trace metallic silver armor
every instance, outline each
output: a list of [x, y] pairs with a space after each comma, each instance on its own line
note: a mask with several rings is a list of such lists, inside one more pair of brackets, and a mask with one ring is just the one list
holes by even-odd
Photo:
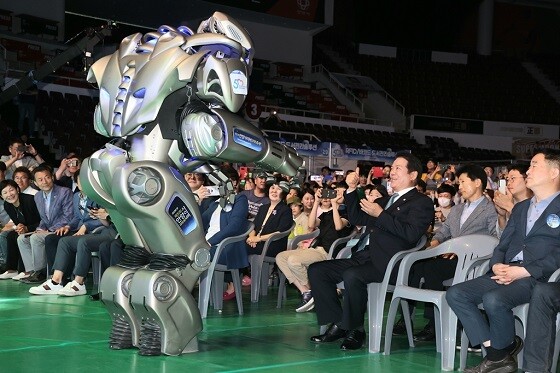
[[144, 355], [166, 354], [171, 356], [198, 350], [196, 335], [202, 330], [202, 323], [196, 302], [191, 294], [200, 274], [210, 263], [209, 246], [204, 237], [198, 204], [181, 174], [192, 171], [207, 173], [211, 181], [219, 187], [222, 206], [227, 209], [233, 202], [233, 186], [217, 167], [221, 161], [253, 162], [266, 169], [294, 175], [303, 162], [292, 149], [267, 140], [260, 130], [233, 113], [239, 111], [246, 97], [254, 52], [251, 38], [240, 24], [223, 13], [216, 12], [207, 20], [202, 22], [196, 33], [183, 26], [176, 28], [161, 26], [157, 31], [132, 35], [124, 39], [116, 52], [95, 62], [88, 73], [88, 81], [99, 85], [101, 99], [94, 113], [94, 127], [99, 134], [116, 139], [84, 161], [80, 177], [86, 194], [108, 210], [125, 245], [125, 261], [106, 270], [101, 281], [101, 298], [112, 317], [111, 347], [116, 349], [137, 346]]

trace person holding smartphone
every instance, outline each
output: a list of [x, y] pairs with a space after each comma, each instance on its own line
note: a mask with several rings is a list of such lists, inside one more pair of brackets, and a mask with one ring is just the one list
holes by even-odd
[[74, 180], [74, 176], [81, 166], [81, 160], [76, 153], [70, 152], [66, 157], [62, 159], [60, 165], [56, 171], [55, 174], [56, 181], [55, 182], [57, 185], [62, 186], [69, 188], [74, 192], [77, 192], [77, 186]]
[[45, 162], [32, 145], [26, 143], [22, 140], [18, 138], [10, 139], [9, 148], [8, 148], [10, 155], [4, 156], [0, 158], [6, 165], [7, 169], [5, 175], [6, 179], [12, 179], [15, 169], [22, 166], [26, 167], [31, 171], [40, 164]]
[[[327, 259], [327, 254], [333, 242], [337, 239], [349, 234], [352, 228], [349, 224], [345, 209], [341, 208], [344, 202], [344, 192], [347, 188], [345, 183], [338, 183], [336, 189], [324, 188], [318, 189], [315, 195], [315, 202], [308, 221], [310, 233], [317, 227], [320, 229], [320, 235], [307, 247], [301, 246], [296, 250], [283, 251], [276, 256], [276, 262], [279, 268], [285, 275], [288, 281], [296, 286], [301, 293], [301, 301], [295, 312], [306, 312], [314, 309], [314, 302], [307, 272], [309, 265]], [[317, 212], [320, 204], [324, 211], [317, 217]], [[318, 218], [313, 219], [314, 215]]]

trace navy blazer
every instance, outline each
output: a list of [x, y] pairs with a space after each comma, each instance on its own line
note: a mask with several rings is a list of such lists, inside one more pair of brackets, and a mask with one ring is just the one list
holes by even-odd
[[560, 215], [560, 195], [554, 198], [535, 223], [530, 232], [526, 234], [527, 215], [532, 198], [520, 202], [515, 205], [498, 244], [494, 250], [490, 265], [490, 269], [496, 263], [509, 263], [519, 252], [523, 251], [523, 267], [538, 281], [546, 282], [550, 276], [560, 265], [560, 226], [556, 226], [553, 221], [546, 222], [552, 217], [557, 219]]
[[[349, 220], [353, 225], [365, 226], [370, 233], [369, 246], [370, 259], [374, 267], [380, 274], [384, 274], [388, 264], [393, 255], [400, 251], [408, 250], [415, 246], [422, 235], [425, 234], [433, 218], [434, 213], [433, 202], [429, 197], [414, 188], [402, 196], [376, 218], [362, 211], [359, 204], [359, 197], [356, 191], [345, 194], [345, 199], [347, 207]], [[388, 203], [389, 197], [379, 198], [374, 202], [384, 206]], [[392, 278], [396, 276], [399, 266], [395, 266]]]
[[[293, 225], [293, 218], [291, 209], [281, 200], [276, 206], [263, 227], [263, 223], [269, 208], [271, 205], [270, 203], [262, 205], [259, 209], [257, 214], [254, 220], [255, 230], [258, 234], [262, 227], [261, 235], [265, 235], [276, 232], [282, 232], [287, 230]], [[269, 246], [267, 252], [267, 256], [274, 257], [280, 252], [286, 250], [287, 246], [288, 236], [273, 242]], [[249, 255], [257, 254], [261, 254], [264, 246], [265, 241], [261, 241], [255, 248], [246, 245]]]
[[39, 191], [34, 197], [36, 205], [41, 217], [41, 221], [37, 229], [47, 230], [53, 232], [57, 229], [70, 224], [73, 218], [73, 194], [69, 188], [59, 186], [55, 184], [51, 192], [50, 214], [50, 218], [47, 218], [45, 208], [44, 191]]
[[[247, 215], [248, 213], [248, 201], [246, 196], [237, 194], [231, 211], [227, 212], [222, 209], [220, 216], [220, 230], [207, 240], [212, 247], [211, 252], [213, 258], [217, 246], [220, 242], [229, 237], [236, 236], [243, 233], [248, 225]], [[227, 245], [222, 251], [218, 260], [218, 264], [226, 265], [228, 269], [233, 269], [244, 268], [249, 266], [245, 240], [244, 240]], [[211, 218], [218, 205], [217, 200], [214, 203], [210, 204], [202, 214], [203, 227], [205, 232], [208, 230]]]
[[71, 232], [72, 231], [78, 230], [82, 225], [86, 224], [86, 232], [90, 233], [97, 228], [103, 225], [99, 219], [92, 218], [89, 214], [88, 208], [99, 208], [99, 205], [87, 197], [86, 198], [86, 207], [84, 210], [80, 205], [80, 192], [73, 193], [73, 219], [69, 224]]

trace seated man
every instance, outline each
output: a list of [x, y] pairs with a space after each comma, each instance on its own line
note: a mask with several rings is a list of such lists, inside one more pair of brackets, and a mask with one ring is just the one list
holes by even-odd
[[22, 166], [15, 169], [13, 175], [13, 180], [17, 183], [20, 188], [21, 192], [25, 194], [34, 195], [40, 191], [32, 185], [31, 181], [33, 176], [32, 175], [28, 168]]
[[498, 214], [497, 227], [497, 233], [499, 238], [506, 225], [512, 210], [515, 204], [526, 199], [530, 198], [534, 195], [531, 190], [527, 188], [525, 181], [528, 166], [520, 164], [514, 164], [509, 166], [508, 165], [507, 184], [505, 194], [503, 194], [498, 190], [494, 192], [493, 200]]
[[534, 288], [529, 305], [527, 321], [527, 334], [525, 340], [523, 371], [534, 373], [541, 372], [551, 372], [553, 357], [554, 359], [554, 348], [557, 324], [556, 326], [558, 312], [560, 312], [560, 283], [537, 283]]
[[[325, 334], [311, 337], [311, 341], [318, 343], [330, 342], [345, 338], [340, 349], [345, 350], [359, 349], [363, 346], [365, 335], [363, 326], [364, 316], [367, 306], [367, 283], [382, 281], [388, 264], [394, 253], [413, 248], [426, 231], [433, 218], [434, 211], [432, 201], [429, 197], [421, 193], [415, 188], [416, 182], [421, 174], [422, 168], [420, 161], [409, 153], [399, 153], [392, 166], [390, 176], [391, 186], [394, 192], [390, 199], [385, 198], [370, 202], [365, 199], [359, 200], [356, 191], [358, 180], [358, 171], [349, 173], [346, 179], [348, 189], [345, 198], [350, 222], [355, 225], [365, 226], [370, 233], [368, 246], [363, 250], [355, 251], [350, 259], [338, 259], [319, 262], [311, 265], [308, 272], [313, 291], [318, 321], [320, 325], [330, 324]], [[342, 307], [337, 292], [337, 284], [342, 281], [346, 284]], [[398, 271], [396, 266], [392, 276], [394, 282]]]
[[[106, 210], [100, 208], [91, 210], [90, 215], [99, 221], [101, 226], [93, 232], [88, 232], [84, 225], [72, 236], [63, 237], [59, 240], [56, 252], [56, 257], [53, 265], [54, 271], [52, 278], [40, 285], [29, 289], [29, 293], [36, 295], [52, 295], [75, 296], [86, 295], [85, 280], [91, 265], [91, 253], [99, 250], [100, 245], [104, 242], [109, 242], [113, 240], [117, 233], [115, 228], [108, 219], [108, 214]], [[73, 273], [76, 277], [63, 286], [64, 274]], [[73, 272], [70, 267], [74, 261]]]
[[20, 280], [26, 279], [28, 283], [42, 283], [46, 278], [46, 265], [45, 238], [52, 233], [61, 236], [65, 234], [73, 217], [73, 205], [72, 192], [67, 188], [55, 185], [52, 170], [47, 165], [40, 165], [34, 169], [34, 176], [37, 186], [42, 190], [34, 196], [34, 199], [41, 217], [41, 221], [35, 232], [19, 236], [17, 240], [20, 252], [25, 268], [26, 274]]
[[318, 189], [315, 196], [315, 201], [310, 216], [317, 216], [318, 207], [320, 202], [323, 212], [315, 219], [309, 219], [309, 231], [313, 231], [317, 225], [320, 230], [320, 234], [310, 247], [302, 247], [295, 250], [291, 250], [280, 252], [276, 257], [276, 262], [279, 268], [285, 275], [287, 280], [295, 285], [302, 294], [302, 299], [300, 305], [296, 308], [296, 312], [306, 312], [314, 308], [314, 301], [308, 279], [307, 272], [307, 268], [313, 263], [326, 260], [330, 247], [335, 240], [351, 233], [351, 227], [347, 218], [346, 211], [340, 208], [344, 201], [344, 191], [346, 190], [345, 185], [338, 188], [336, 198], [322, 198], [322, 188]]
[[[522, 340], [515, 335], [513, 308], [530, 300], [533, 289], [538, 282], [546, 282], [557, 267], [555, 259], [560, 257], [560, 179], [560, 153], [547, 149], [536, 154], [531, 161], [526, 180], [527, 187], [533, 191], [535, 197], [515, 204], [499, 243], [494, 250], [490, 265], [491, 270], [483, 276], [449, 287], [446, 296], [447, 302], [459, 318], [472, 345], [482, 344], [486, 347], [487, 355], [478, 366], [466, 369], [465, 372], [518, 372], [515, 357], [522, 347]], [[484, 318], [478, 306], [482, 302], [489, 321]]]
[[[496, 226], [497, 214], [493, 203], [486, 198], [483, 193], [486, 188], [487, 175], [480, 166], [470, 164], [460, 168], [457, 173], [459, 180], [459, 190], [465, 202], [452, 207], [447, 219], [434, 235], [428, 249], [436, 246], [450, 239], [471, 234], [483, 234], [496, 236]], [[425, 280], [423, 288], [440, 291], [444, 290], [443, 281], [453, 278], [457, 264], [457, 259], [455, 255], [450, 255], [443, 257], [438, 257], [417, 262], [412, 266], [409, 278], [409, 286], [419, 287], [421, 278]], [[415, 341], [427, 341], [435, 339], [435, 321], [433, 304], [425, 303], [424, 316], [429, 321], [424, 329], [413, 337]]]

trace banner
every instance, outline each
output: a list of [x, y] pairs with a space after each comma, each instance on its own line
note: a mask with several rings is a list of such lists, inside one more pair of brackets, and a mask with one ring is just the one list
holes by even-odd
[[525, 139], [516, 139], [513, 143], [512, 150], [512, 154], [518, 159], [531, 159], [534, 153], [538, 149], [542, 149], [544, 148], [560, 150], [560, 140], [556, 139], [535, 140]]
[[373, 149], [366, 147], [360, 147], [348, 146], [343, 144], [324, 142], [313, 142], [305, 140], [301, 141], [289, 141], [281, 140], [277, 142], [295, 149], [299, 155], [310, 157], [324, 157], [341, 158], [357, 160], [377, 161], [378, 162], [392, 163], [396, 156], [396, 152], [390, 149], [380, 150]]

